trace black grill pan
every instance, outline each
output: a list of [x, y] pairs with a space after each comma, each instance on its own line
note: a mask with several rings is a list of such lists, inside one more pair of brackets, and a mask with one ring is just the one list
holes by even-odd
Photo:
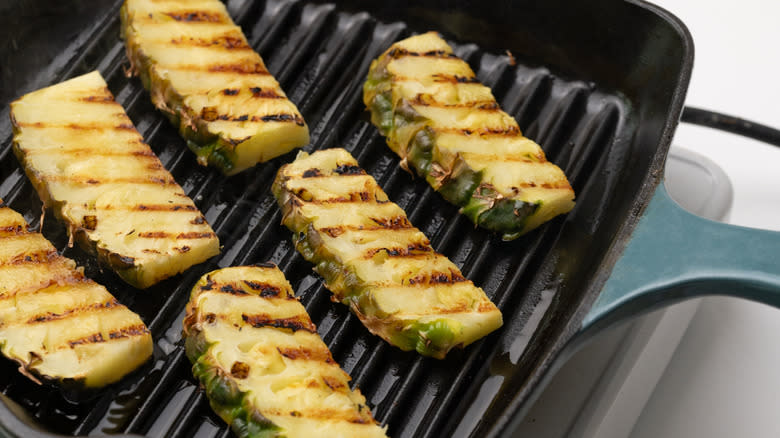
[[[306, 150], [345, 146], [434, 244], [493, 299], [504, 314], [505, 326], [481, 341], [440, 361], [398, 351], [368, 333], [346, 307], [334, 304], [307, 262], [295, 252], [269, 189], [277, 169], [295, 156], [291, 153], [230, 178], [198, 165], [172, 126], [152, 106], [139, 80], [125, 77], [127, 62], [119, 35], [118, 1], [65, 0], [57, 2], [30, 0], [0, 7], [0, 196], [35, 226], [40, 225], [41, 203], [12, 154], [8, 102], [24, 93], [98, 68], [142, 135], [210, 222], [224, 245], [220, 256], [144, 291], [135, 291], [77, 249], [67, 248], [64, 228], [50, 217], [42, 232], [146, 321], [155, 339], [154, 360], [124, 380], [87, 398], [36, 384], [21, 376], [9, 360], [0, 359], [0, 433], [21, 437], [116, 434], [156, 437], [230, 437], [192, 377], [181, 340], [181, 320], [190, 289], [202, 273], [221, 267], [270, 261], [279, 265], [293, 285], [334, 356], [366, 396], [376, 416], [395, 437], [450, 436], [493, 436], [509, 434], [555, 365], [592, 332], [617, 319], [651, 308], [661, 302], [701, 293], [708, 281], [677, 282], [670, 272], [661, 287], [638, 288], [631, 282], [651, 278], [662, 248], [636, 246], [659, 225], [674, 228], [685, 213], [670, 213], [661, 179], [666, 153], [679, 116], [692, 65], [692, 42], [684, 26], [666, 12], [640, 1], [596, 0], [587, 2], [551, 1], [349, 1], [329, 3], [288, 0], [227, 0], [228, 8], [309, 123], [313, 140]], [[406, 174], [368, 119], [360, 97], [369, 62], [399, 38], [430, 30], [439, 30], [495, 93], [503, 108], [517, 119], [525, 134], [541, 143], [549, 159], [565, 170], [578, 196], [574, 211], [511, 243], [474, 227], [421, 180]], [[776, 262], [738, 278], [717, 278], [740, 294], [775, 303], [778, 267]], [[778, 242], [777, 236], [761, 234], [756, 241]]]

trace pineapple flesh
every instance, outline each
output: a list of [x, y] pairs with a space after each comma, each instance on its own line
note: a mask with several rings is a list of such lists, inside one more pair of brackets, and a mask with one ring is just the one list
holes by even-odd
[[356, 160], [345, 149], [329, 149], [310, 154], [301, 151], [296, 160], [280, 169], [272, 189], [283, 213], [282, 223], [294, 232], [293, 241], [298, 251], [313, 264], [339, 302], [348, 305], [370, 331], [403, 350], [415, 350], [421, 354], [442, 359], [452, 347], [465, 347], [503, 325], [501, 313], [480, 288], [464, 277], [450, 260], [434, 251], [425, 235], [412, 225], [401, 208], [390, 201], [374, 179], [360, 168]]
[[28, 225], [21, 215], [4, 205], [0, 199], [0, 350], [5, 356], [19, 364], [22, 373], [37, 382], [41, 380], [59, 383], [74, 389], [96, 388], [115, 382], [145, 362], [152, 355], [153, 346], [150, 332], [138, 316], [121, 304], [102, 286], [85, 277], [81, 268], [77, 268], [75, 262], [59, 255], [55, 247], [39, 233], [28, 231]]
[[516, 121], [499, 107], [489, 88], [481, 84], [468, 64], [454, 55], [450, 46], [434, 31], [398, 41], [372, 63], [364, 87], [364, 102], [370, 111], [372, 121], [386, 138], [389, 147], [401, 157], [401, 166], [408, 170], [413, 169], [447, 200], [461, 207], [461, 212], [477, 225], [502, 234], [504, 240], [512, 240], [557, 216], [571, 210], [574, 205], [574, 193], [562, 170], [546, 160], [543, 150], [533, 141], [523, 136]]
[[218, 0], [183, 1], [126, 0], [121, 9], [122, 31], [133, 72], [139, 75], [155, 106], [162, 111], [177, 128], [202, 165], [212, 165], [229, 176], [309, 143], [308, 127], [295, 105], [288, 99], [278, 83], [266, 68], [262, 59], [250, 46], [240, 28], [234, 24], [222, 2]]
[[225, 268], [205, 274], [193, 288], [183, 324], [186, 354], [193, 364], [193, 374], [199, 379], [216, 413], [227, 422], [239, 437], [386, 437], [385, 432], [373, 418], [361, 391], [349, 389], [350, 377], [335, 362], [301, 303], [295, 298], [290, 285], [280, 270], [273, 265], [261, 265]]
[[99, 72], [93, 72], [28, 94], [10, 104], [14, 135], [13, 150], [44, 203], [44, 207], [53, 209], [56, 215], [66, 223], [71, 237], [96, 254], [100, 262], [111, 267], [122, 278], [135, 287], [145, 288], [218, 254], [219, 244], [217, 237], [200, 212], [138, 133], [120, 105], [113, 98]]

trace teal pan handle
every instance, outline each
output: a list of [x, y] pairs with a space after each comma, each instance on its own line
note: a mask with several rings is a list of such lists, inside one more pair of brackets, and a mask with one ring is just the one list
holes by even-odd
[[621, 257], [616, 263], [598, 298], [584, 319], [581, 331], [604, 326], [629, 316], [673, 302], [700, 295], [727, 295], [750, 299], [780, 308], [780, 232], [736, 226], [705, 219], [688, 212], [671, 199], [663, 183], [658, 187], [629, 241]]

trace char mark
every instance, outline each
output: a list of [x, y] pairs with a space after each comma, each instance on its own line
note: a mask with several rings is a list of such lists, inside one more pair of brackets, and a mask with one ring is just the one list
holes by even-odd
[[288, 329], [294, 332], [302, 330], [312, 333], [316, 333], [316, 328], [311, 321], [300, 317], [281, 318], [279, 319], [273, 318], [267, 315], [250, 315], [242, 314], [243, 321], [255, 328], [270, 327]]
[[140, 325], [130, 326], [126, 327], [116, 330], [109, 332], [109, 339], [118, 339], [131, 337], [145, 335], [150, 333], [149, 329], [145, 325], [141, 324]]
[[435, 132], [450, 132], [459, 135], [467, 136], [478, 135], [482, 137], [489, 136], [523, 136], [518, 126], [508, 126], [510, 127], [498, 128], [487, 127], [476, 129], [467, 129], [445, 128], [439, 127], [433, 128]]
[[403, 216], [398, 216], [394, 217], [369, 218], [374, 222], [381, 227], [387, 229], [395, 229], [412, 228], [412, 225], [409, 221], [407, 217]]
[[250, 90], [254, 98], [277, 99], [281, 99], [285, 97], [280, 95], [274, 90], [264, 90], [259, 87], [251, 87]]
[[244, 62], [246, 63], [224, 64], [219, 64], [211, 65], [206, 69], [210, 72], [223, 72], [239, 74], [258, 75], [270, 75], [270, 74], [263, 64], [259, 62]]
[[[312, 199], [307, 202], [319, 205], [321, 204], [340, 203], [370, 202], [373, 198], [370, 193], [364, 191], [362, 192], [357, 192], [349, 193], [348, 196], [342, 196], [324, 199]], [[305, 189], [301, 189], [295, 192], [299, 199], [305, 199]]]
[[408, 285], [414, 285], [419, 284], [424, 285], [447, 284], [452, 284], [467, 281], [467, 280], [461, 273], [451, 269], [448, 273], [440, 272], [436, 272], [424, 273], [408, 279]]
[[[216, 234], [212, 232], [188, 232], [175, 235], [175, 239], [203, 239], [216, 237]], [[144, 232], [139, 232], [137, 237], [144, 238], [168, 238], [173, 236], [173, 234], [163, 231], [148, 231]]]
[[436, 82], [442, 82], [465, 83], [480, 83], [478, 78], [474, 77], [469, 77], [457, 75], [450, 75], [442, 73], [437, 73], [432, 75], [432, 76]]
[[408, 56], [421, 57], [444, 58], [458, 58], [455, 54], [447, 52], [443, 50], [435, 50], [424, 52], [418, 52], [410, 51], [404, 48], [399, 47], [395, 47], [388, 52], [388, 56], [393, 59], [396, 59]]
[[303, 178], [307, 178], [323, 176], [320, 170], [316, 168], [312, 168], [305, 171], [304, 172], [302, 176]]
[[171, 39], [170, 43], [174, 45], [179, 45], [201, 47], [221, 47], [230, 50], [252, 50], [251, 46], [249, 46], [241, 36], [224, 35], [211, 39], [207, 39], [192, 37], [180, 37]]
[[340, 175], [363, 175], [367, 173], [363, 169], [356, 165], [347, 164], [343, 164], [338, 166], [334, 170], [334, 172]]
[[248, 280], [244, 280], [244, 283], [249, 287], [254, 290], [259, 291], [259, 296], [264, 298], [271, 297], [277, 297], [281, 294], [281, 290], [277, 287], [271, 284], [253, 281]]
[[304, 126], [304, 121], [301, 116], [292, 114], [277, 114], [261, 116], [250, 116], [247, 114], [240, 115], [218, 114], [215, 108], [211, 107], [204, 107], [201, 113], [201, 117], [206, 121], [214, 121], [219, 120], [223, 121], [240, 122], [252, 121], [253, 122], [293, 122], [300, 126]]
[[197, 207], [193, 205], [183, 204], [137, 204], [131, 208], [132, 210], [147, 211], [198, 211]]
[[105, 93], [107, 94], [92, 95], [81, 98], [80, 100], [85, 102], [96, 103], [104, 103], [108, 102], [113, 103], [115, 98], [111, 95], [106, 88]]
[[0, 265], [6, 265], [35, 264], [50, 263], [60, 257], [58, 253], [55, 249], [51, 250], [46, 250], [34, 253], [26, 253], [17, 255], [4, 262], [0, 262]]
[[293, 360], [303, 359], [304, 360], [311, 360], [333, 364], [335, 363], [330, 351], [326, 348], [318, 349], [314, 350], [303, 347], [277, 347], [277, 351], [283, 356]]
[[383, 248], [370, 249], [366, 254], [366, 258], [371, 258], [380, 252], [384, 252], [391, 257], [413, 257], [417, 255], [422, 255], [430, 253], [434, 250], [432, 248], [429, 244], [419, 243], [413, 243], [404, 248], [405, 247]]
[[231, 284], [225, 284], [220, 287], [220, 292], [228, 293], [228, 294], [240, 296], [244, 295], [248, 295], [248, 293], [241, 288], [235, 286]]
[[87, 313], [115, 307], [120, 305], [116, 299], [113, 298], [103, 303], [96, 303], [85, 306], [65, 310], [61, 313], [57, 313], [49, 312], [31, 317], [27, 322], [27, 324], [41, 323], [64, 319], [70, 317], [76, 317]]
[[0, 234], [10, 234], [17, 235], [26, 233], [26, 229], [28, 228], [24, 225], [18, 224], [20, 225], [14, 225], [2, 227], [0, 227]]
[[202, 22], [219, 23], [226, 22], [225, 17], [220, 13], [216, 13], [208, 11], [185, 11], [181, 12], [170, 12], [164, 14], [175, 20], [181, 22]]
[[[288, 114], [273, 114], [259, 117], [259, 120], [266, 122], [288, 122], [292, 121], [299, 126], [304, 126], [305, 124], [304, 120], [300, 115]], [[254, 122], [255, 120], [256, 116], [252, 118]]]

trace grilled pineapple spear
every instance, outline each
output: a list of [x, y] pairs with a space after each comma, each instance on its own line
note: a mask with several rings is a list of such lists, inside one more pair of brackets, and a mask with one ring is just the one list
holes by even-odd
[[564, 173], [555, 165], [547, 161], [539, 145], [522, 135], [515, 120], [500, 109], [489, 88], [479, 83], [468, 64], [454, 55], [451, 48], [437, 33], [430, 32], [397, 42], [372, 63], [364, 87], [364, 102], [370, 110], [372, 121], [386, 138], [388, 144], [401, 158], [400, 165], [406, 169], [412, 168], [447, 200], [461, 207], [461, 212], [476, 224], [490, 230], [500, 232], [505, 240], [514, 239], [558, 215], [570, 211], [574, 205], [574, 193]]
[[126, 281], [136, 287], [145, 288], [205, 260], [219, 252], [219, 240], [197, 208], [143, 140], [122, 108], [113, 98], [100, 74], [93, 72], [28, 94], [10, 104], [14, 135], [13, 149], [47, 209], [52, 208], [57, 216], [68, 224], [69, 233]]
[[193, 372], [203, 385], [212, 407], [231, 427], [239, 437], [385, 437], [384, 431], [374, 420], [363, 396], [357, 389], [351, 391], [348, 385], [350, 378], [334, 361], [327, 347], [317, 334], [316, 329], [301, 303], [294, 297], [291, 287], [280, 270], [271, 264], [247, 267], [234, 267], [217, 270], [203, 276], [193, 289], [183, 322], [186, 352], [193, 365]]
[[309, 140], [308, 128], [294, 104], [288, 100], [277, 82], [266, 68], [261, 58], [249, 45], [240, 28], [233, 23], [221, 1], [215, 0], [184, 1], [126, 0], [121, 9], [122, 31], [133, 72], [137, 73], [151, 94], [152, 101], [174, 124], [202, 165], [213, 165], [228, 176], [307, 144]]
[[153, 347], [149, 331], [138, 316], [121, 304], [102, 286], [88, 279], [72, 260], [60, 256], [52, 244], [39, 233], [28, 231], [28, 226], [21, 215], [4, 205], [0, 199], [0, 350], [6, 357], [19, 363], [21, 372], [37, 382], [41, 379], [61, 383], [78, 389], [100, 387], [116, 381], [150, 358]]
[[283, 212], [283, 223], [294, 232], [293, 240], [298, 251], [311, 262], [339, 301], [349, 306], [370, 331], [403, 350], [415, 350], [424, 355], [442, 359], [451, 348], [468, 345], [503, 325], [501, 313], [480, 288], [464, 277], [456, 266], [444, 256], [435, 252], [426, 237], [410, 224], [403, 210], [389, 200], [373, 178], [365, 173], [351, 155], [343, 149], [329, 149], [310, 154], [301, 151], [296, 160], [279, 170], [272, 189]]

